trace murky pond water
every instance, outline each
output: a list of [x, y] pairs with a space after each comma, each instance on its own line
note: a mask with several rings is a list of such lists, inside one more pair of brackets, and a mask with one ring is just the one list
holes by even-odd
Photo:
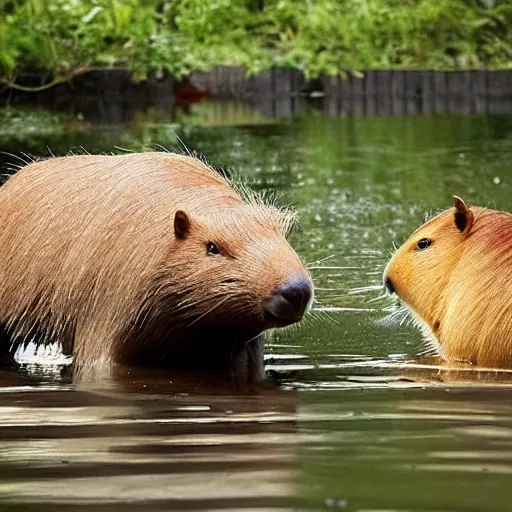
[[317, 286], [315, 309], [301, 326], [269, 334], [266, 352], [267, 371], [280, 385], [246, 397], [172, 374], [128, 375], [106, 390], [81, 390], [60, 382], [58, 369], [25, 354], [29, 376], [0, 373], [0, 510], [282, 510], [286, 509], [371, 511], [504, 511], [510, 509], [512, 461], [512, 392], [510, 372], [441, 371], [416, 330], [393, 313], [395, 304], [379, 289], [382, 271], [394, 242], [398, 244], [431, 213], [450, 205], [452, 193], [472, 203], [512, 210], [512, 117], [327, 118], [317, 114], [279, 122], [239, 108], [206, 104], [195, 108], [195, 116], [178, 125], [141, 121], [122, 128], [42, 127], [22, 133], [0, 127], [0, 152], [0, 163], [4, 170], [30, 155], [62, 154], [84, 148], [91, 152], [149, 149], [158, 144], [173, 150], [179, 136], [191, 150], [204, 154], [212, 164], [244, 175], [253, 187], [278, 192], [281, 203], [298, 207], [301, 227], [292, 234], [294, 246], [306, 259]]

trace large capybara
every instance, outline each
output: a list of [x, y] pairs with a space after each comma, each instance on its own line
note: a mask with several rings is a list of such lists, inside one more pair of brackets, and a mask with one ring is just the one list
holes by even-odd
[[464, 362], [484, 367], [499, 368], [512, 368], [512, 214], [480, 207], [468, 207], [461, 198], [454, 197], [456, 207], [445, 210], [424, 224], [398, 249], [389, 262], [384, 273], [384, 281], [389, 291], [398, 295], [439, 343], [443, 357], [449, 362]]
[[196, 158], [170, 153], [134, 153], [121, 156], [85, 155], [46, 159], [24, 166], [0, 188], [0, 321], [3, 327], [0, 342], [4, 360], [9, 360], [21, 343], [60, 343], [65, 354], [74, 355], [74, 369], [84, 378], [87, 369], [106, 371], [116, 363], [132, 365], [191, 363], [198, 366], [227, 364], [253, 381], [263, 378], [262, 332], [269, 328], [286, 326], [301, 320], [312, 300], [313, 286], [307, 270], [286, 239], [294, 215], [261, 202]]

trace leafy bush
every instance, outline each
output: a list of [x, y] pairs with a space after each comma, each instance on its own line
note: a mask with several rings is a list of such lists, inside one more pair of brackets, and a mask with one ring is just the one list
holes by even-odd
[[194, 70], [207, 70], [216, 65], [243, 65], [251, 72], [257, 72], [274, 65], [292, 66], [304, 71], [308, 77], [371, 68], [427, 68], [442, 69], [482, 67], [512, 68], [512, 2], [508, 0], [104, 0], [1, 0], [0, 5], [0, 75], [3, 81], [12, 82], [20, 71], [42, 69], [51, 72], [57, 82], [96, 66], [130, 68], [136, 80], [144, 79], [148, 73], [168, 73], [180, 77]]

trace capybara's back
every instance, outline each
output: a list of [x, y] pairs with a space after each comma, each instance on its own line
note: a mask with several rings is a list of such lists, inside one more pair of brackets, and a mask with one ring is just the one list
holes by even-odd
[[0, 339], [0, 350], [13, 352], [19, 344], [34, 337], [36, 343], [59, 342], [66, 353], [73, 354], [78, 366], [93, 362], [155, 363], [172, 361], [177, 354], [204, 347], [212, 351], [231, 351], [234, 344], [254, 339], [267, 328], [288, 325], [301, 319], [312, 296], [312, 285], [307, 271], [285, 238], [291, 219], [290, 214], [252, 200], [244, 200], [228, 181], [198, 159], [169, 153], [135, 153], [121, 156], [82, 155], [50, 159], [33, 163], [23, 168], [0, 189], [0, 320], [7, 335]]

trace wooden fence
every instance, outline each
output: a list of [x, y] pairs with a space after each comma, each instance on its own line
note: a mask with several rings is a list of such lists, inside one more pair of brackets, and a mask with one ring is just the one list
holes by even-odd
[[[137, 112], [144, 111], [153, 107], [164, 115], [171, 116], [174, 102], [173, 95], [173, 77], [165, 76], [160, 79], [150, 76], [147, 81], [140, 83], [133, 83], [129, 70], [121, 69], [96, 69], [76, 77], [70, 83], [63, 83], [37, 93], [21, 91], [0, 86], [0, 107], [7, 105], [15, 106], [26, 105], [47, 108], [59, 111], [64, 111], [71, 115], [82, 114], [87, 120], [106, 124], [121, 124], [133, 119]], [[39, 86], [51, 80], [45, 75], [34, 73], [21, 76], [21, 85], [32, 87]]]
[[[300, 71], [287, 68], [273, 68], [255, 76], [246, 76], [243, 67], [218, 67], [207, 73], [193, 73], [190, 78], [193, 84], [209, 90], [213, 97], [237, 99], [252, 104], [266, 117], [287, 117], [300, 114], [316, 96], [315, 107], [332, 116], [344, 115], [359, 116], [394, 116], [416, 114], [512, 114], [512, 71], [397, 71], [373, 70], [365, 72], [361, 78], [350, 74], [346, 79], [339, 77], [326, 77], [308, 82]], [[132, 84], [129, 71], [119, 69], [100, 69], [75, 78], [72, 83], [57, 86], [41, 93], [25, 93], [0, 87], [0, 104], [29, 104], [82, 113], [89, 119], [115, 124], [128, 121], [139, 111], [152, 107], [168, 117], [172, 115], [174, 98], [173, 94], [174, 80], [168, 76], [158, 80], [151, 76], [146, 83]], [[35, 75], [26, 85], [36, 85], [41, 78]]]
[[368, 71], [361, 79], [352, 76], [344, 80], [338, 77], [324, 78], [325, 108], [329, 114], [337, 115], [341, 113], [370, 116], [379, 115], [432, 114], [469, 114], [473, 113], [484, 114], [512, 114], [512, 71]]
[[195, 73], [192, 77], [193, 82], [200, 86], [210, 89], [215, 96], [236, 98], [254, 103], [261, 108], [264, 114], [280, 117], [299, 113], [304, 104], [301, 99], [316, 93], [323, 96], [323, 108], [327, 114], [336, 116], [342, 114], [360, 116], [422, 114], [475, 114], [512, 114], [512, 71], [403, 71], [373, 70], [364, 72], [361, 78], [349, 74], [347, 78], [336, 77], [324, 77], [318, 81], [308, 83], [300, 72], [291, 69], [275, 68], [255, 77], [245, 77], [243, 69], [219, 67], [209, 73]]
[[214, 97], [225, 99], [236, 99], [250, 103], [259, 109], [265, 117], [286, 117], [298, 114], [302, 109], [308, 90], [311, 86], [300, 71], [287, 68], [273, 68], [254, 76], [246, 76], [244, 68], [236, 67], [223, 67], [219, 66], [210, 72], [204, 73], [192, 73], [191, 82], [198, 86], [209, 90]]

